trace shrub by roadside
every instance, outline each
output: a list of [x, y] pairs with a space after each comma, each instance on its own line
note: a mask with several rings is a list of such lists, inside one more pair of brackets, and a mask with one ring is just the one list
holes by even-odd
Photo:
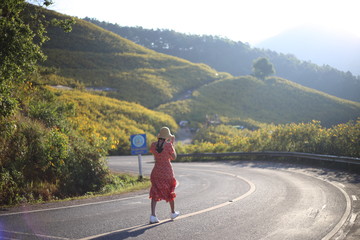
[[360, 117], [356, 121], [352, 121], [327, 128], [323, 127], [319, 121], [312, 121], [308, 123], [293, 123], [276, 125], [270, 124], [253, 131], [246, 129], [240, 130], [233, 127], [224, 125], [212, 126], [207, 128], [203, 128], [198, 132], [193, 140], [194, 144], [190, 145], [184, 145], [178, 144], [177, 151], [184, 154], [189, 153], [212, 153], [235, 152], [275, 151], [301, 152], [310, 153], [335, 155], [339, 156], [360, 157]]
[[16, 114], [10, 117], [0, 119], [0, 193], [0, 205], [7, 205], [16, 204], [20, 202], [27, 202], [47, 200], [77, 196], [93, 191], [98, 191], [109, 182], [110, 174], [103, 156], [107, 154], [107, 149], [103, 139], [90, 130], [86, 133], [78, 131], [66, 118], [74, 111], [70, 106], [58, 101], [53, 93], [41, 88], [31, 88], [17, 93], [22, 102]]

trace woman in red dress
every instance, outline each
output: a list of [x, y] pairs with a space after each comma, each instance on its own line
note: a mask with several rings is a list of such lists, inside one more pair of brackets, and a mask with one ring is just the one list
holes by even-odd
[[176, 159], [176, 153], [175, 149], [173, 145], [175, 140], [175, 136], [171, 134], [169, 128], [163, 127], [158, 135], [158, 141], [151, 144], [150, 151], [154, 155], [155, 163], [150, 178], [152, 186], [151, 186], [149, 199], [151, 199], [151, 210], [150, 223], [157, 223], [160, 221], [156, 216], [155, 211], [156, 205], [158, 201], [164, 200], [170, 204], [171, 210], [171, 219], [175, 219], [179, 215], [179, 211], [175, 211], [175, 205], [174, 200], [176, 196], [175, 192], [176, 182], [172, 166], [170, 161]]

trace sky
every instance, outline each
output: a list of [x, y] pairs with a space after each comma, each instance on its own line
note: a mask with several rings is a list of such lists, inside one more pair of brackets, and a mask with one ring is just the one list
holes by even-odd
[[149, 29], [167, 29], [189, 34], [221, 36], [235, 41], [239, 41], [254, 45], [266, 39], [274, 36], [286, 30], [305, 24], [315, 24], [324, 28], [335, 29], [351, 33], [360, 38], [360, 16], [359, 12], [360, 6], [360, 0], [53, 0], [54, 4], [49, 8], [61, 13], [81, 18], [88, 17], [107, 22], [116, 23], [122, 26], [137, 26]]

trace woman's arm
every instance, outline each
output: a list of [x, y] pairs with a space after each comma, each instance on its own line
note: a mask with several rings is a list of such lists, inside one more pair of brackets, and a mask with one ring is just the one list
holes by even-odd
[[155, 152], [156, 145], [155, 147], [155, 142], [153, 142], [150, 147], [150, 153], [154, 154]]
[[177, 154], [175, 149], [173, 145], [172, 144], [173, 152], [171, 156], [173, 161], [174, 160], [177, 158]]
[[174, 146], [175, 138], [175, 136], [172, 136], [170, 139], [172, 149], [173, 153], [171, 154], [172, 160], [175, 160], [177, 158], [177, 154]]

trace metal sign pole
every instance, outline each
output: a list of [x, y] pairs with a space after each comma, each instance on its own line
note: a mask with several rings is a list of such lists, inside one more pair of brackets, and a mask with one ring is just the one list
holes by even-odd
[[143, 178], [142, 171], [142, 161], [141, 154], [138, 154], [138, 158], [139, 172], [139, 178], [142, 179]]
[[137, 134], [135, 135], [131, 135], [130, 139], [131, 143], [131, 154], [134, 155], [138, 155], [139, 174], [139, 179], [143, 180], [142, 167], [142, 161], [141, 154], [146, 154], [147, 152], [146, 138], [146, 134]]

